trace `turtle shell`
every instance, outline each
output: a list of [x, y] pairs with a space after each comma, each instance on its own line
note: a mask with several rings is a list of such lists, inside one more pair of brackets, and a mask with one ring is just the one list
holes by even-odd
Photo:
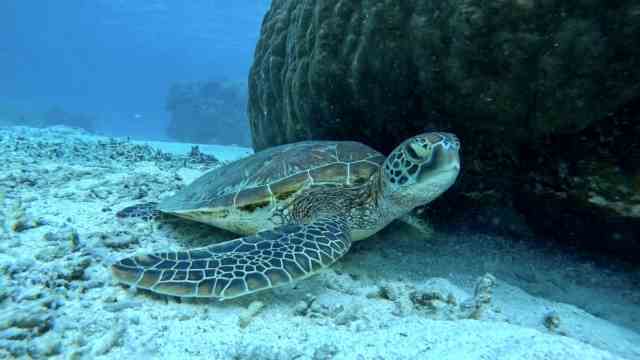
[[165, 199], [158, 205], [161, 211], [171, 213], [196, 211], [208, 209], [236, 209], [249, 212], [289, 198], [304, 187], [313, 184], [358, 185], [366, 182], [373, 173], [377, 172], [385, 159], [382, 154], [363, 144], [355, 142], [315, 141], [307, 141], [270, 148], [221, 167], [211, 170], [171, 197]]

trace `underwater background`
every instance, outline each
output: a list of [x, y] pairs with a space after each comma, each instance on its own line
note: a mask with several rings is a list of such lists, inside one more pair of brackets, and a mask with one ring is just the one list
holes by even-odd
[[170, 87], [174, 85], [211, 81], [245, 84], [238, 87], [239, 96], [246, 98], [246, 79], [259, 33], [261, 19], [269, 5], [269, 1], [248, 1], [230, 2], [208, 1], [175, 2], [153, 1], [99, 1], [91, 2], [76, 0], [62, 3], [48, 2], [43, 3], [6, 1], [0, 4], [0, 37], [2, 45], [0, 56], [0, 96], [3, 100], [3, 107], [10, 107], [19, 112], [61, 110], [66, 112], [84, 114], [92, 120], [96, 129], [113, 135], [165, 138], [170, 115], [166, 110]]
[[[617, 1], [491, 0], [346, 0], [40, 1], [0, 1], [0, 258], [0, 359], [593, 359], [640, 359], [640, 3], [636, 0]], [[310, 260], [323, 243], [343, 236], [341, 219], [317, 232], [309, 226], [313, 209], [351, 221], [345, 231], [358, 227], [350, 216], [363, 213], [365, 222], [387, 225], [367, 239], [348, 244], [331, 266]], [[404, 183], [443, 181], [436, 169], [453, 164], [457, 176], [434, 201], [413, 202]], [[284, 272], [262, 271], [245, 249], [264, 237]], [[299, 231], [315, 239], [308, 264], [279, 248]], [[256, 232], [296, 220], [303, 225], [284, 227], [249, 237]], [[287, 145], [301, 141], [350, 141], [305, 146]], [[260, 283], [267, 289], [235, 298], [229, 294], [248, 292]], [[388, 222], [384, 209], [401, 204]], [[312, 196], [305, 186], [327, 186]], [[297, 270], [310, 278], [293, 282]]]

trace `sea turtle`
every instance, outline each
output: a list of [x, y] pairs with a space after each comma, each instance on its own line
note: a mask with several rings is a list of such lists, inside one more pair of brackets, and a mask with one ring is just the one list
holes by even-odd
[[157, 293], [185, 297], [200, 297], [229, 299], [271, 288], [310, 276], [333, 263], [348, 251], [352, 242], [369, 237], [397, 218], [404, 216], [416, 207], [428, 203], [448, 189], [455, 181], [460, 170], [459, 141], [452, 133], [432, 132], [415, 136], [403, 142], [387, 157], [364, 144], [348, 141], [307, 141], [273, 147], [208, 172], [180, 191], [156, 204], [135, 205], [120, 211], [119, 216], [137, 216], [158, 212], [208, 224], [239, 234], [243, 237], [205, 247], [175, 252], [163, 252], [124, 258], [111, 267], [115, 278], [121, 282]]

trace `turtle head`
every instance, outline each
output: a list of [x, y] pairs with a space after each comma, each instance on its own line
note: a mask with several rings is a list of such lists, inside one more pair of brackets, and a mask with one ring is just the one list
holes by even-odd
[[388, 157], [384, 163], [382, 173], [383, 196], [394, 204], [397, 208], [409, 210], [413, 208], [430, 202], [449, 188], [455, 181], [460, 170], [460, 159], [459, 155], [460, 143], [456, 136], [450, 133], [438, 132], [431, 132], [415, 136], [403, 142]]

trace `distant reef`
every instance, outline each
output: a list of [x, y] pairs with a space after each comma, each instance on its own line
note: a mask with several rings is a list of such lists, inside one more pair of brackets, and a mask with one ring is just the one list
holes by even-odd
[[225, 82], [217, 81], [204, 81], [200, 82], [190, 82], [176, 83], [171, 86], [167, 99], [166, 107], [170, 114], [170, 121], [167, 131], [168, 135], [177, 140], [185, 142], [227, 144], [247, 145], [250, 143], [249, 130], [246, 112], [246, 104], [247, 100], [246, 83]]
[[249, 79], [249, 115], [253, 144], [256, 150], [305, 139], [349, 139], [362, 141], [386, 153], [410, 135], [434, 129], [456, 132], [463, 142], [463, 172], [455, 191], [448, 192], [426, 210], [432, 221], [455, 227], [469, 226], [520, 234], [538, 233], [578, 246], [640, 259], [640, 5], [637, 1], [481, 0], [388, 1], [384, 0], [274, 0], [264, 20]]

